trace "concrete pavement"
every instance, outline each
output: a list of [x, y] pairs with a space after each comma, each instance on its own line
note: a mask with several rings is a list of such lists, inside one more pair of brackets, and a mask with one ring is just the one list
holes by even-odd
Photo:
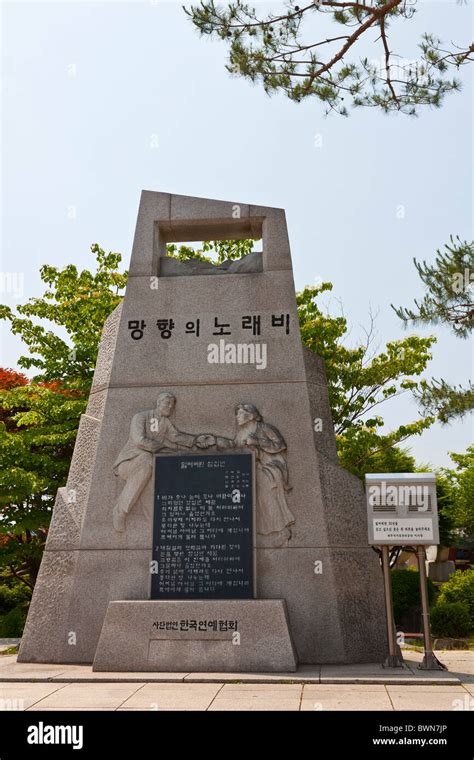
[[303, 667], [293, 674], [142, 673], [93, 673], [90, 666], [47, 665], [17, 663], [15, 656], [0, 656], [0, 710], [63, 710], [193, 710], [202, 711], [271, 710], [288, 711], [353, 710], [414, 711], [437, 710], [474, 710], [474, 651], [439, 652], [439, 659], [448, 666], [448, 671], [429, 672], [416, 670], [421, 654], [405, 650], [406, 667], [402, 670], [386, 670], [377, 665], [367, 665]]

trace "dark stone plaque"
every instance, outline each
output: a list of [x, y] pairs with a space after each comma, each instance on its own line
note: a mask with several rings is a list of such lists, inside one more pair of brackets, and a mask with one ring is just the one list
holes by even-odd
[[152, 599], [212, 599], [253, 598], [254, 575], [253, 558], [253, 506], [252, 453], [220, 454], [197, 454], [159, 455], [155, 459], [153, 550]]

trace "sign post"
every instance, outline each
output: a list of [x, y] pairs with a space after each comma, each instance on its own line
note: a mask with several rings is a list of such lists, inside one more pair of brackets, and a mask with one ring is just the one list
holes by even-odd
[[396, 641], [389, 562], [389, 547], [394, 546], [407, 546], [416, 547], [420, 582], [420, 589], [424, 643], [424, 657], [419, 669], [446, 669], [437, 659], [432, 650], [425, 559], [425, 545], [439, 545], [439, 526], [438, 522], [435, 475], [431, 473], [378, 473], [366, 475], [366, 496], [367, 500], [369, 544], [381, 547], [387, 619], [388, 644], [389, 652], [385, 665], [389, 667], [398, 667], [403, 661], [400, 650]]
[[382, 547], [382, 563], [384, 579], [384, 586], [387, 624], [387, 636], [389, 653], [384, 663], [384, 667], [403, 667], [403, 658], [398, 644], [396, 640], [396, 632], [393, 609], [392, 589], [390, 571], [389, 548], [388, 544]]
[[420, 590], [422, 609], [423, 637], [424, 637], [424, 656], [422, 662], [418, 665], [419, 669], [432, 670], [446, 670], [446, 666], [437, 659], [433, 652], [431, 644], [430, 617], [426, 573], [425, 567], [426, 557], [425, 547], [421, 545], [417, 547], [417, 560], [419, 572], [420, 584]]

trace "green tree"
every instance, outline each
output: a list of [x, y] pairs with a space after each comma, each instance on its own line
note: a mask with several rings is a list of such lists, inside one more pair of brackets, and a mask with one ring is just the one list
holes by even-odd
[[[17, 384], [7, 383], [0, 391], [0, 576], [13, 576], [32, 589], [39, 567], [56, 491], [66, 480], [76, 436], [79, 418], [87, 401], [78, 390], [63, 389], [59, 383], [31, 383], [18, 373], [11, 373], [16, 376]], [[4, 379], [7, 372], [2, 371]]]
[[190, 246], [182, 245], [178, 246], [172, 243], [167, 243], [167, 255], [182, 260], [188, 260], [194, 258], [209, 263], [220, 264], [227, 260], [233, 260], [241, 258], [251, 252], [253, 248], [254, 241], [250, 239], [243, 239], [241, 240], [230, 240], [204, 241], [199, 248], [194, 249]]
[[[368, 2], [341, 2], [337, 0], [317, 0], [302, 6], [291, 0], [283, 11], [262, 14], [240, 0], [217, 6], [213, 0], [202, 0], [185, 11], [202, 35], [219, 38], [229, 45], [227, 70], [231, 73], [262, 84], [268, 95], [280, 91], [296, 102], [312, 96], [319, 99], [328, 110], [347, 116], [347, 105], [375, 107], [387, 112], [396, 111], [413, 115], [421, 105], [440, 107], [446, 94], [460, 90], [460, 82], [451, 73], [474, 59], [474, 43], [446, 46], [435, 34], [425, 33], [419, 42], [417, 60], [403, 58], [401, 48], [395, 51], [389, 38], [392, 26], [400, 33], [404, 21], [409, 21], [415, 13], [415, 0], [372, 0]], [[369, 59], [362, 51], [363, 42], [374, 58]]]
[[449, 513], [457, 533], [457, 544], [474, 546], [474, 445], [470, 445], [465, 454], [450, 453], [450, 457], [456, 465], [455, 469], [443, 468], [440, 474], [445, 480], [450, 502]]
[[31, 598], [31, 589], [23, 583], [14, 579], [10, 579], [3, 583], [0, 582], [0, 637], [15, 638], [21, 636], [26, 618], [28, 608]]
[[474, 629], [474, 566], [466, 570], [458, 570], [450, 576], [449, 580], [441, 587], [440, 593], [437, 601], [443, 603], [445, 602], [450, 603], [458, 602], [467, 605], [471, 629]]
[[[29, 355], [20, 357], [18, 364], [25, 369], [33, 368], [39, 372], [32, 378], [44, 381], [60, 381], [64, 387], [77, 389], [87, 397], [92, 380], [101, 332], [105, 320], [122, 298], [122, 292], [126, 284], [127, 274], [117, 271], [122, 257], [117, 253], [106, 253], [96, 244], [90, 248], [96, 259], [97, 267], [95, 272], [85, 270], [78, 272], [77, 267], [71, 264], [61, 269], [45, 265], [40, 269], [41, 279], [48, 286], [41, 298], [31, 298], [26, 304], [18, 306], [16, 315], [8, 306], [0, 306], [0, 318], [9, 321], [12, 333], [19, 335], [29, 350]], [[44, 320], [67, 334], [67, 339], [36, 320]]]
[[[474, 323], [474, 303], [472, 286], [474, 286], [474, 243], [451, 237], [443, 252], [438, 250], [433, 264], [413, 260], [426, 291], [422, 301], [415, 300], [414, 308], [392, 307], [404, 324], [427, 325], [445, 325], [458, 337], [465, 339], [471, 336]], [[420, 403], [427, 413], [436, 414], [443, 424], [463, 416], [474, 408], [474, 385], [470, 381], [467, 387], [449, 385], [444, 379], [423, 382], [417, 392]]]
[[451, 483], [443, 469], [436, 472], [436, 484], [437, 500], [439, 523], [439, 534], [440, 538], [439, 545], [443, 547], [449, 547], [455, 545], [459, 539], [457, 521], [455, 516], [456, 504], [456, 496]]
[[6, 306], [0, 306], [0, 317], [9, 322], [13, 333], [19, 335], [29, 350], [29, 355], [20, 357], [18, 363], [21, 368], [37, 370], [31, 381], [21, 374], [7, 371], [0, 372], [0, 573], [2, 577], [14, 577], [32, 589], [38, 572], [57, 489], [65, 484], [76, 437], [80, 416], [85, 409], [93, 375], [101, 332], [105, 320], [122, 298], [121, 292], [126, 284], [126, 274], [118, 271], [121, 255], [114, 253], [107, 254], [95, 244], [91, 249], [97, 264], [95, 271], [84, 270], [79, 272], [73, 264], [61, 269], [49, 266], [41, 267], [41, 277], [47, 288], [42, 298], [32, 298], [28, 303], [19, 306], [16, 313]]
[[317, 297], [333, 288], [329, 282], [316, 287], [307, 288], [297, 296], [301, 335], [304, 344], [324, 359], [329, 389], [329, 395], [340, 461], [343, 466], [361, 478], [367, 471], [403, 471], [411, 463], [406, 461], [408, 455], [397, 447], [413, 435], [419, 435], [434, 422], [434, 417], [427, 417], [401, 424], [394, 431], [382, 432], [384, 420], [377, 412], [382, 403], [403, 393], [416, 391], [421, 381], [415, 380], [425, 369], [431, 357], [430, 348], [436, 338], [411, 336], [388, 342], [384, 350], [376, 354], [372, 352], [373, 326], [368, 331], [366, 341], [353, 347], [347, 345], [348, 324], [344, 316], [333, 317], [323, 312], [317, 303]]

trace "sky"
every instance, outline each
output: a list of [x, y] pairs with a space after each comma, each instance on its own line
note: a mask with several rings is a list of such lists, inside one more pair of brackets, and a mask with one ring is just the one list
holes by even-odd
[[[472, 240], [473, 178], [472, 147], [472, 71], [468, 65], [462, 70], [463, 92], [448, 96], [441, 110], [422, 110], [417, 120], [401, 115], [386, 116], [375, 109], [353, 110], [349, 118], [325, 114], [320, 102], [310, 98], [297, 105], [281, 94], [269, 98], [260, 86], [232, 76], [225, 70], [225, 43], [201, 38], [177, 2], [135, 2], [27, 2], [6, 0], [0, 4], [2, 45], [1, 66], [1, 272], [15, 275], [9, 288], [2, 282], [1, 302], [13, 306], [43, 292], [38, 269], [43, 265], [90, 267], [93, 261], [89, 248], [94, 242], [109, 250], [120, 251], [128, 265], [141, 189], [280, 207], [286, 210], [297, 290], [324, 279], [335, 286], [327, 305], [336, 314], [342, 305], [351, 326], [350, 343], [361, 339], [371, 311], [376, 316], [379, 345], [411, 333], [436, 335], [438, 339], [426, 376], [442, 377], [452, 383], [466, 382], [472, 375], [473, 342], [458, 340], [444, 327], [405, 330], [389, 304], [406, 305], [424, 294], [412, 258], [431, 260], [452, 234]], [[426, 30], [459, 44], [472, 42], [472, 2], [464, 0], [420, 3], [415, 16], [391, 39], [402, 58], [416, 60], [418, 39]], [[440, 467], [450, 463], [448, 451], [462, 452], [473, 440], [472, 418], [446, 426], [436, 425], [408, 443], [418, 462]], [[416, 402], [407, 394], [380, 407], [388, 428], [418, 418]], [[15, 368], [23, 345], [2, 326], [0, 365]], [[380, 48], [368, 39], [363, 54], [380, 59]], [[281, 6], [258, 3], [259, 10]]]

